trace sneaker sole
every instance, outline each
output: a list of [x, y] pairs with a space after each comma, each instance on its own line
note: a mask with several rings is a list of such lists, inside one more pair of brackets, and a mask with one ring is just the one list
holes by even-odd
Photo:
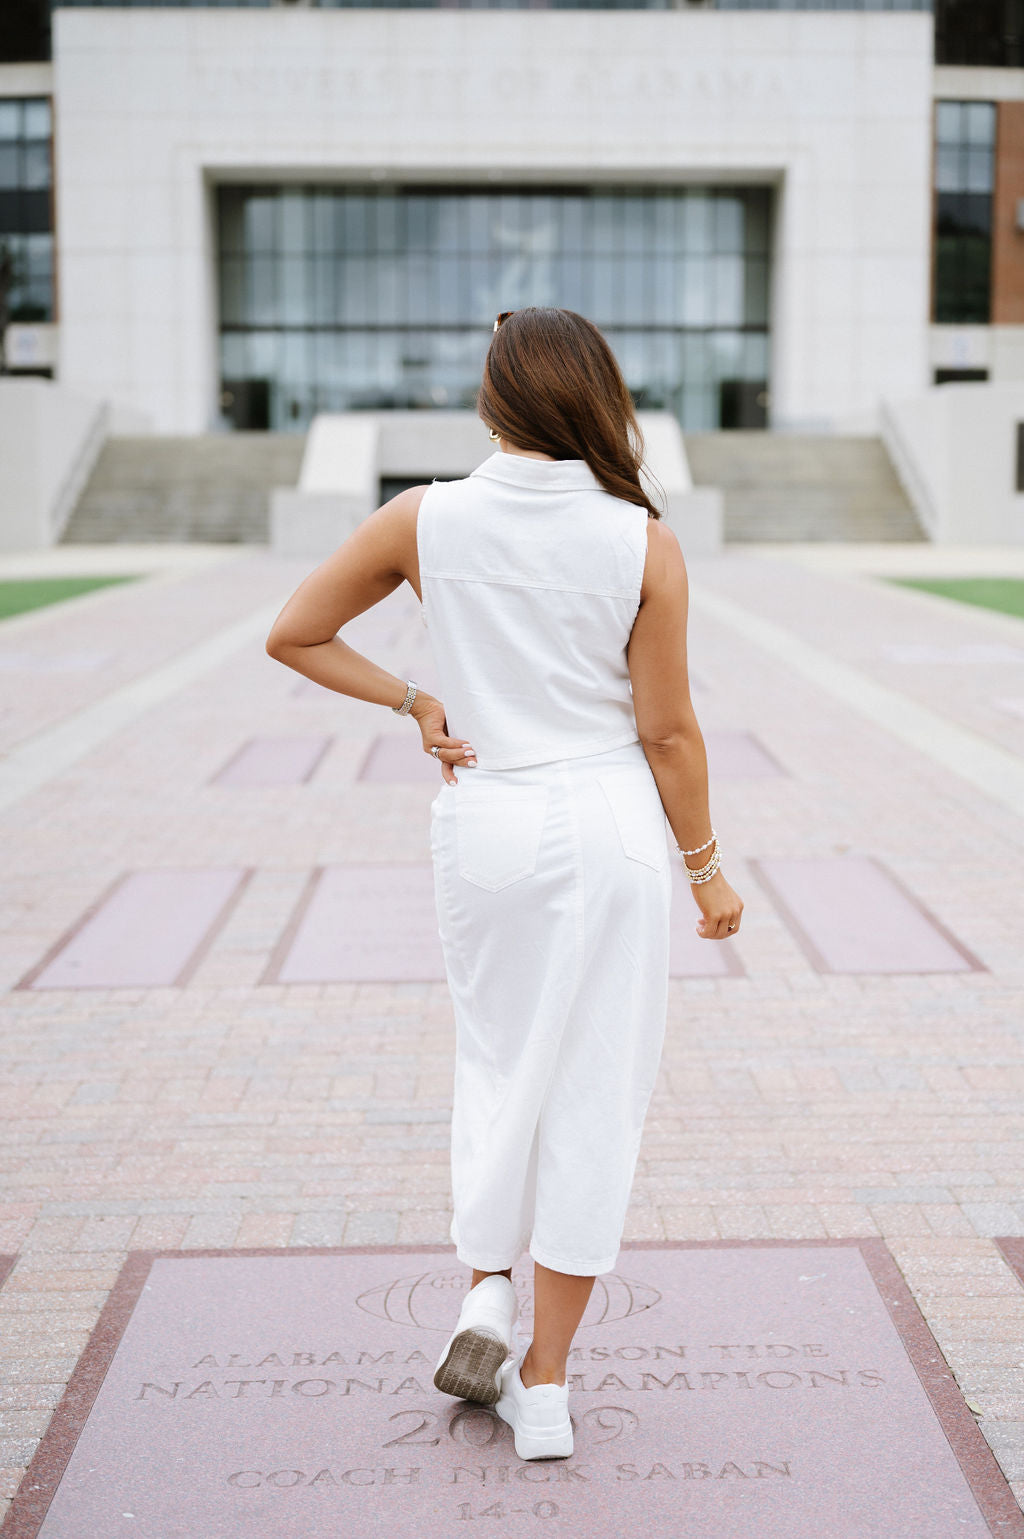
[[525, 1460], [570, 1457], [574, 1451], [572, 1424], [565, 1432], [539, 1433], [523, 1432], [521, 1436], [514, 1410], [502, 1405], [496, 1405], [497, 1415], [513, 1429], [516, 1455]]
[[469, 1329], [458, 1334], [454, 1339], [444, 1360], [435, 1372], [433, 1381], [436, 1388], [444, 1393], [488, 1405], [496, 1404], [500, 1393], [498, 1374], [508, 1355], [508, 1349], [504, 1341], [495, 1335], [479, 1329]]

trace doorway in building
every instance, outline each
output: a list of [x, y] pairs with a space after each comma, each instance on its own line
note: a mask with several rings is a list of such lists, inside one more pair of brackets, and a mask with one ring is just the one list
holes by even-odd
[[727, 379], [720, 382], [719, 426], [723, 429], [734, 429], [759, 430], [767, 427], [769, 395], [766, 380]]
[[418, 475], [410, 476], [381, 476], [379, 484], [380, 503], [383, 504], [411, 487], [429, 485], [434, 478], [434, 472], [424, 472]]
[[224, 415], [235, 430], [268, 430], [271, 425], [270, 400], [270, 381], [266, 379], [223, 379], [221, 395], [221, 408]]

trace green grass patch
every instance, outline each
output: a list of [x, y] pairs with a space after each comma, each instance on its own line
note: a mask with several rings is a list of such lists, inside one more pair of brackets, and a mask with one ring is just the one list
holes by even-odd
[[60, 602], [103, 587], [138, 580], [134, 574], [121, 576], [75, 577], [0, 580], [0, 619], [14, 616], [41, 607]]
[[1024, 578], [983, 577], [923, 579], [885, 578], [890, 583], [929, 592], [958, 601], [1024, 618]]

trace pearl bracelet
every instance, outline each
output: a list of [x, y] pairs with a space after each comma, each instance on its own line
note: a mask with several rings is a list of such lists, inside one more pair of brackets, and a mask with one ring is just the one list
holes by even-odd
[[[721, 858], [721, 848], [716, 835], [714, 837], [715, 849], [708, 862], [698, 868], [690, 868], [684, 863], [684, 868], [691, 883], [701, 883], [711, 879], [719, 867]], [[690, 850], [682, 853], [692, 853]]]
[[704, 882], [709, 882], [721, 865], [722, 861], [722, 853], [717, 844], [714, 848], [714, 854], [705, 866], [701, 866], [701, 871], [691, 871], [690, 866], [684, 865], [684, 870], [693, 885], [697, 886]]
[[713, 843], [716, 837], [716, 831], [712, 827], [712, 834], [710, 838], [701, 845], [692, 849], [685, 850], [680, 846], [676, 845], [677, 850], [685, 854], [694, 853], [698, 853]]
[[692, 884], [700, 884], [709, 881], [718, 871], [720, 864], [720, 855], [716, 849], [716, 853], [709, 864], [709, 868], [705, 868], [701, 873], [690, 873], [687, 867], [689, 879]]
[[689, 866], [684, 862], [684, 871], [691, 871], [695, 877], [701, 877], [722, 859], [722, 847], [718, 841], [718, 835], [711, 829], [711, 838], [694, 850], [684, 850], [681, 845], [676, 845], [676, 849], [686, 856], [693, 856], [702, 850], [707, 850], [707, 845], [714, 845], [714, 849], [703, 866]]

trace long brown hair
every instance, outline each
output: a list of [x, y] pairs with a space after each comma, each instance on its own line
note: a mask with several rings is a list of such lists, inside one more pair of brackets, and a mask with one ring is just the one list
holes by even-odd
[[518, 448], [537, 450], [558, 459], [583, 459], [604, 489], [617, 498], [646, 507], [651, 517], [662, 517], [640, 483], [644, 444], [631, 397], [611, 348], [598, 328], [584, 317], [569, 309], [531, 306], [511, 312], [494, 332], [485, 362], [476, 408], [484, 423]]

